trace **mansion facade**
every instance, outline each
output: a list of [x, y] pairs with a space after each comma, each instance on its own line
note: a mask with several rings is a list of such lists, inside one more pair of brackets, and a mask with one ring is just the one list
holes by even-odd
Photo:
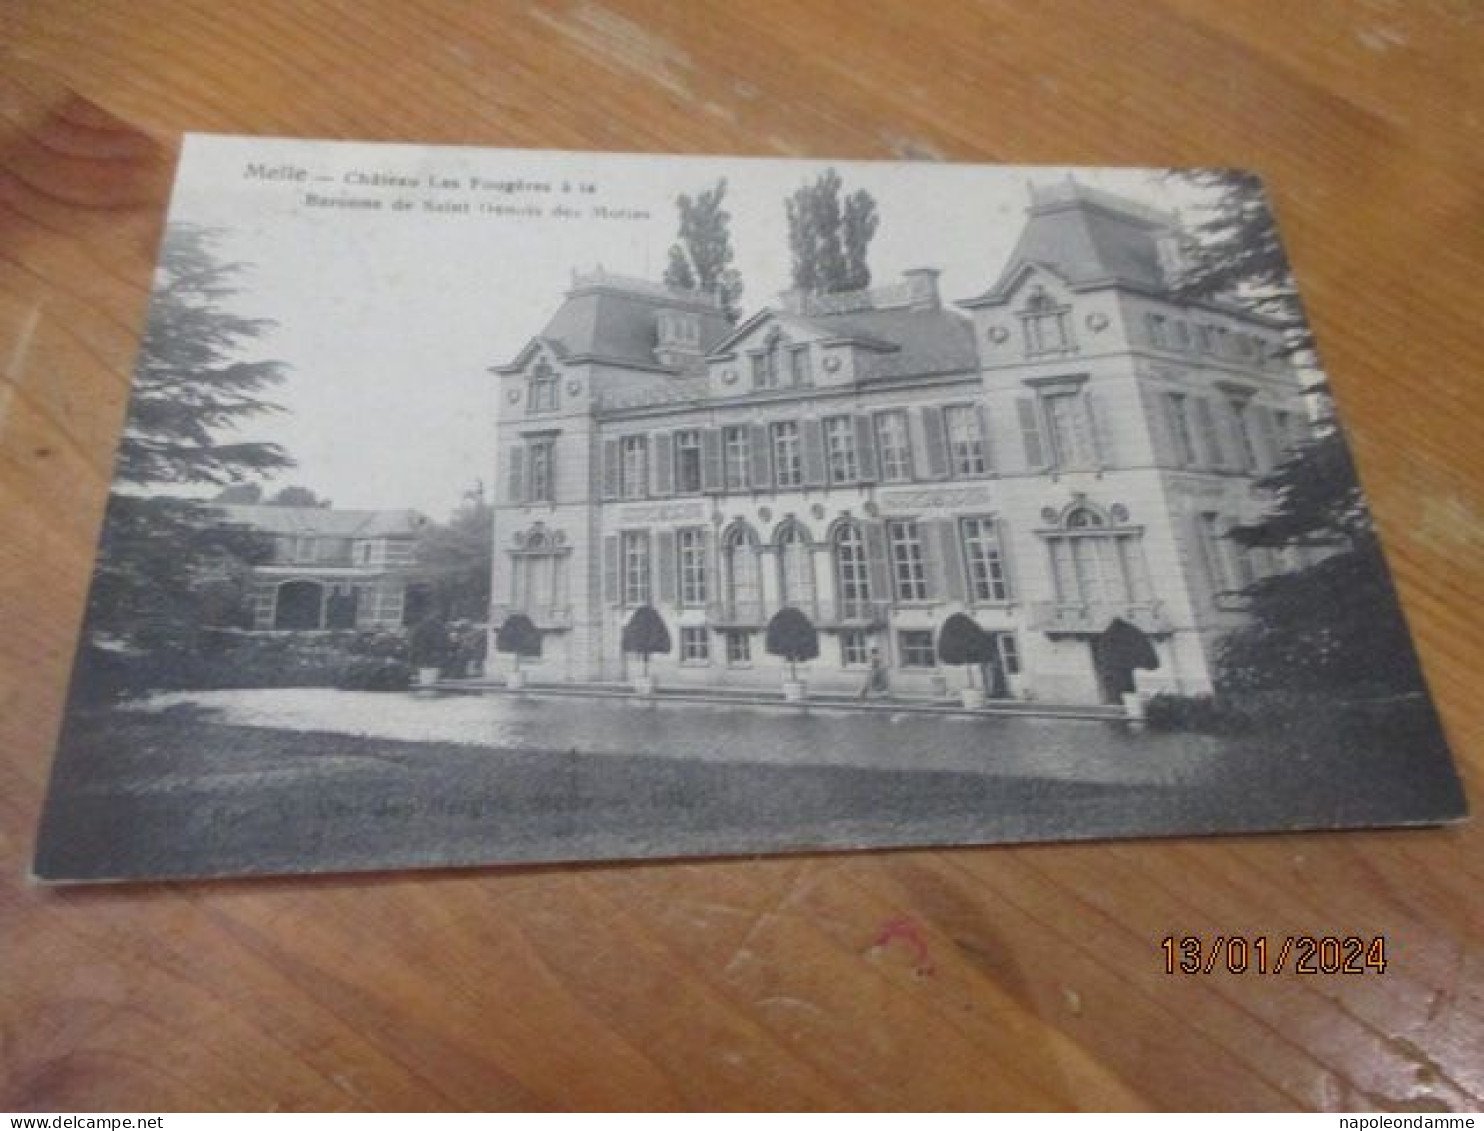
[[[1210, 692], [1215, 641], [1243, 620], [1241, 589], [1286, 562], [1239, 548], [1225, 533], [1263, 510], [1253, 483], [1308, 433], [1307, 414], [1276, 324], [1229, 304], [1181, 300], [1170, 283], [1180, 261], [1173, 217], [1070, 181], [1035, 189], [1016, 249], [985, 291], [949, 308], [932, 269], [909, 270], [899, 284], [841, 296], [782, 295], [781, 303], [732, 326], [712, 297], [602, 273], [578, 277], [544, 330], [495, 374], [500, 392], [491, 627], [522, 610], [542, 632], [542, 656], [520, 663], [535, 681], [632, 680], [641, 661], [621, 651], [621, 629], [638, 606], [653, 605], [668, 625], [674, 648], [650, 663], [659, 684], [777, 689], [787, 663], [764, 652], [764, 628], [781, 607], [800, 608], [820, 632], [820, 656], [800, 669], [814, 690], [855, 691], [876, 655], [897, 695], [933, 695], [968, 678], [940, 667], [936, 636], [948, 616], [966, 612], [995, 640], [1001, 693], [1058, 702], [1112, 702], [1129, 689]], [[1143, 634], [1159, 660], [1153, 670], [1119, 670], [1106, 645], [1113, 625]], [[491, 648], [491, 672], [511, 665]]]

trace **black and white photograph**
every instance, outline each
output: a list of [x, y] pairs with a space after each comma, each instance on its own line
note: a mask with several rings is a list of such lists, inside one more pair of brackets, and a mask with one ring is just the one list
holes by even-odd
[[120, 880], [1441, 824], [1466, 807], [1260, 179], [1247, 171], [1033, 167], [525, 151], [190, 135], [175, 180], [33, 870], [42, 881]]

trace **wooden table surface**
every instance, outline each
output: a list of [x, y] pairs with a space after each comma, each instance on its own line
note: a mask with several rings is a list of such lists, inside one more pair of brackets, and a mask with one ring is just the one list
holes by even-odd
[[[6, 1], [0, 8], [0, 748], [0, 1109], [721, 1108], [1479, 1108], [1484, 1090], [1484, 827], [427, 874], [44, 891], [23, 879], [59, 714], [173, 155], [182, 130], [543, 147], [1042, 163], [1254, 165], [1270, 182], [1433, 688], [1475, 799], [1484, 774], [1483, 618], [1484, 269], [1484, 8], [1464, 0], [1429, 2], [825, 3], [227, 3]], [[1166, 976], [1159, 944], [1166, 934], [1293, 934], [1386, 935], [1392, 962], [1381, 976]]]

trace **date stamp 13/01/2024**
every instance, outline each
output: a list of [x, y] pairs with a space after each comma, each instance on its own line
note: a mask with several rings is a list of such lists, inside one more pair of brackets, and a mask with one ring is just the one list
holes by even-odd
[[1220, 970], [1235, 974], [1338, 974], [1359, 975], [1384, 973], [1387, 965], [1386, 937], [1290, 935], [1286, 936], [1242, 935], [1205, 937], [1168, 935], [1161, 940], [1165, 974], [1212, 974]]

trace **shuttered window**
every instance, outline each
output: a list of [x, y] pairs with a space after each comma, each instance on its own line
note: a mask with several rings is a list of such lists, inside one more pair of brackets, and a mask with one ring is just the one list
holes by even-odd
[[976, 601], [994, 602], [1005, 601], [1008, 597], [1008, 585], [997, 524], [994, 519], [975, 517], [961, 520], [960, 527], [970, 598]]
[[928, 594], [921, 540], [917, 522], [913, 520], [890, 520], [887, 524], [888, 539], [890, 547], [893, 587], [896, 599], [903, 601], [926, 601]]
[[952, 473], [958, 476], [976, 476], [985, 474], [988, 470], [988, 463], [985, 439], [982, 427], [981, 415], [976, 406], [950, 406], [944, 410], [947, 436]]
[[798, 424], [792, 421], [774, 422], [771, 426], [771, 437], [776, 486], [782, 488], [801, 486], [803, 481], [803, 472]]
[[847, 416], [828, 417], [824, 422], [824, 427], [829, 483], [834, 484], [846, 484], [855, 482], [860, 478], [856, 447], [855, 419]]
[[891, 411], [878, 414], [875, 419], [875, 427], [879, 474], [882, 482], [906, 482], [912, 479], [912, 454], [906, 413], [902, 411]]
[[651, 595], [650, 568], [650, 539], [647, 531], [629, 531], [622, 534], [623, 603], [632, 607], [649, 603]]
[[648, 450], [647, 437], [640, 435], [623, 437], [621, 444], [620, 495], [626, 499], [643, 498], [648, 492]]
[[747, 430], [742, 426], [728, 426], [722, 432], [723, 458], [723, 481], [724, 489], [729, 492], [746, 490], [749, 485], [749, 450]]

